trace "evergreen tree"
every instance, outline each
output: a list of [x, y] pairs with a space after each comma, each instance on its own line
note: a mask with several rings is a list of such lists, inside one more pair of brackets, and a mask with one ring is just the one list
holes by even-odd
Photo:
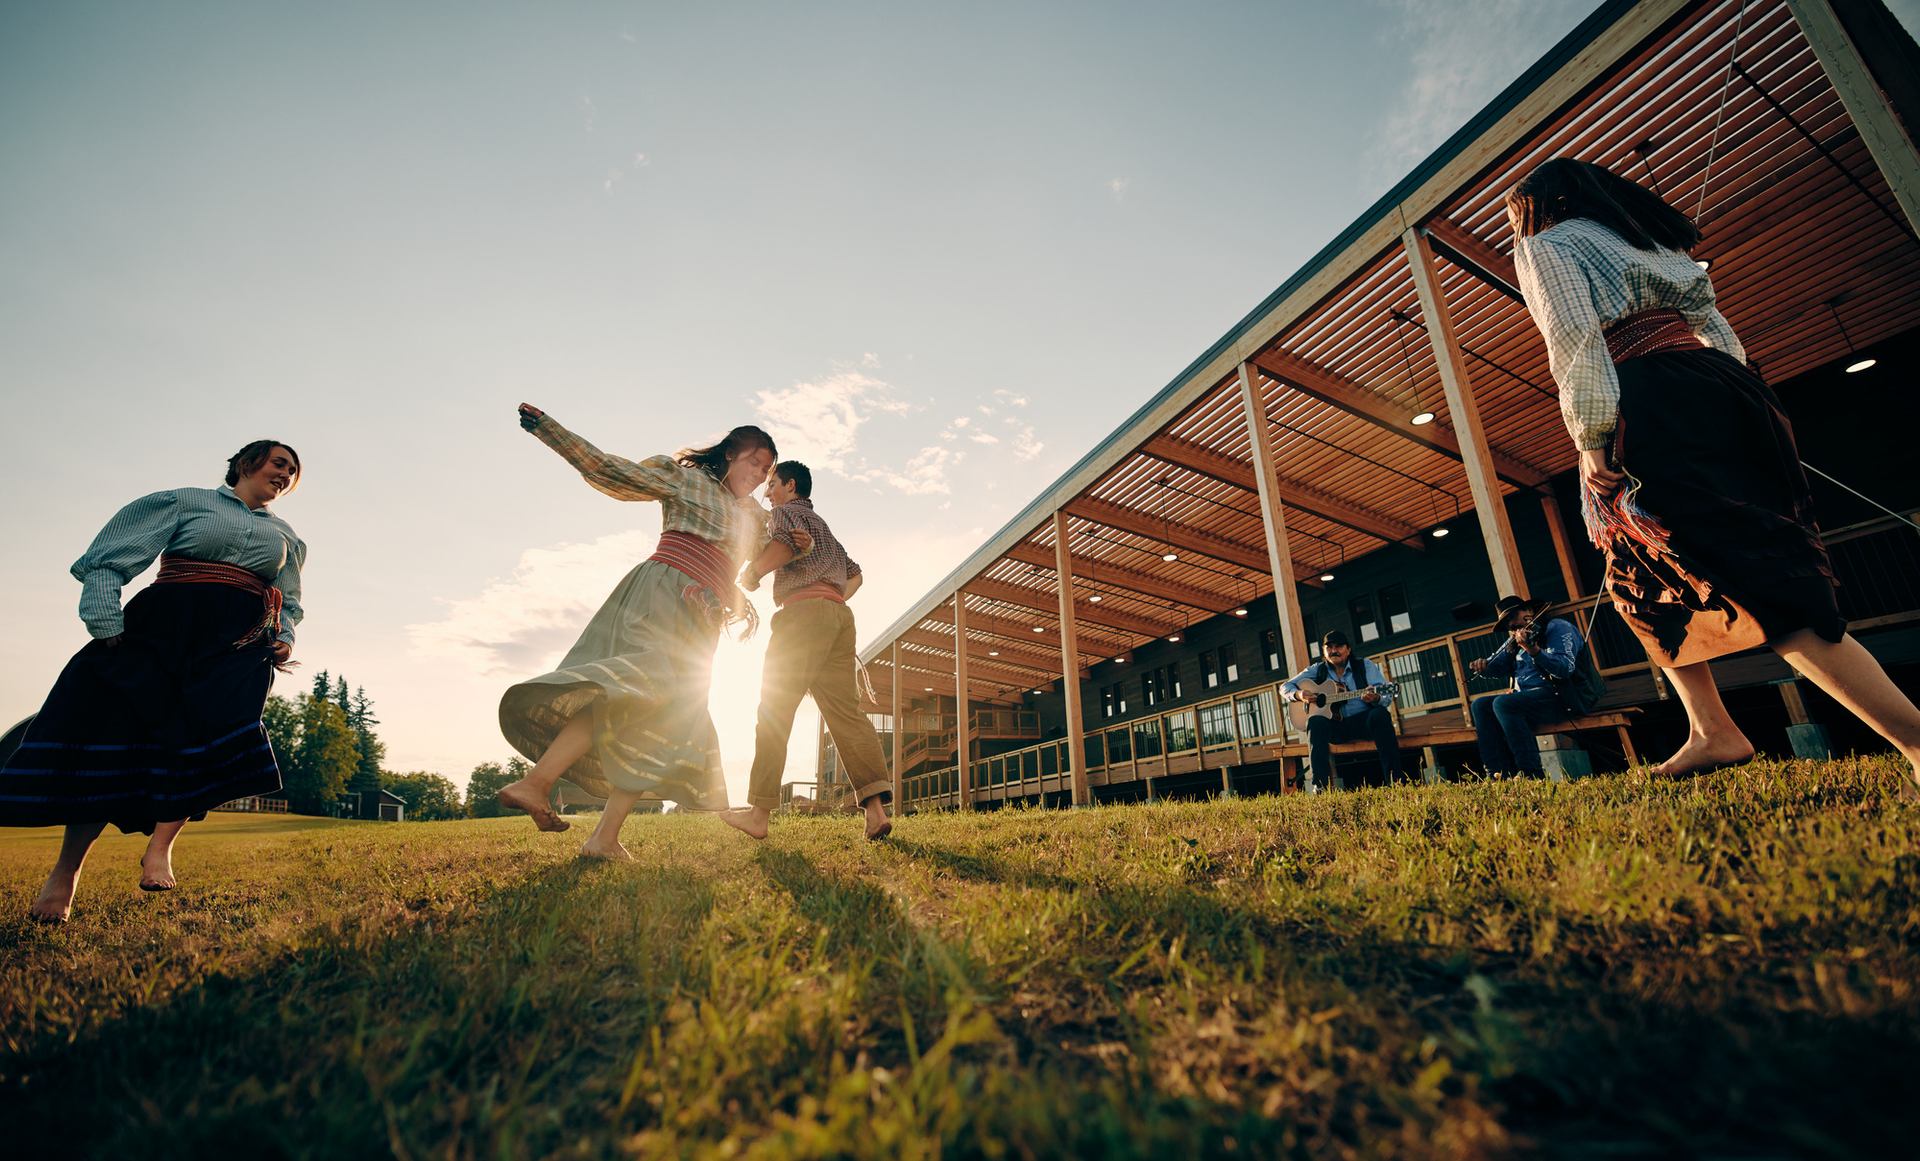
[[373, 714], [373, 705], [363, 687], [358, 687], [346, 714], [348, 723], [355, 735], [358, 753], [358, 763], [348, 788], [358, 791], [375, 791], [382, 787], [381, 763], [386, 754], [386, 748], [372, 728], [380, 722]]
[[322, 669], [315, 675], [313, 687], [310, 696], [316, 699], [325, 700], [330, 696], [331, 688], [331, 681], [329, 673]]
[[422, 771], [400, 774], [383, 772], [383, 787], [406, 801], [403, 818], [408, 821], [430, 821], [465, 818], [468, 812], [458, 789], [449, 779], [436, 773]]
[[342, 676], [337, 678], [332, 695], [332, 700], [345, 715], [351, 713], [353, 707], [350, 698], [347, 684]]

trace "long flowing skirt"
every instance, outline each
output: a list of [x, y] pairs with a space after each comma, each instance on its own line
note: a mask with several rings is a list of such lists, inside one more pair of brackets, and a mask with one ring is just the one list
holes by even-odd
[[728, 803], [716, 732], [708, 710], [712, 660], [720, 627], [683, 595], [692, 581], [679, 571], [655, 560], [641, 563], [616, 587], [554, 671], [520, 682], [506, 691], [499, 708], [500, 727], [508, 742], [527, 760], [537, 760], [568, 721], [584, 711], [593, 713], [593, 746], [563, 777], [598, 798], [618, 790], [700, 811], [724, 810]]
[[71, 657], [39, 712], [14, 738], [19, 748], [0, 756], [0, 826], [36, 826], [105, 821], [127, 832], [151, 833], [159, 822], [203, 817], [209, 809], [231, 799], [278, 791], [282, 779], [260, 718], [274, 677], [270, 644], [233, 646], [261, 621], [261, 599], [241, 590], [218, 584], [167, 584], [147, 587], [131, 599], [125, 611], [125, 631], [117, 646], [94, 640]]
[[1833, 571], [1813, 518], [1810, 492], [1788, 420], [1771, 388], [1744, 365], [1715, 349], [1661, 352], [1619, 364], [1621, 395], [1614, 459], [1640, 485], [1611, 511], [1632, 513], [1624, 519], [1590, 529], [1607, 555], [1606, 583], [1622, 615], [1658, 664], [1685, 665], [1753, 648], [1809, 628], [1828, 641], [1839, 641], [1846, 628], [1837, 606]]

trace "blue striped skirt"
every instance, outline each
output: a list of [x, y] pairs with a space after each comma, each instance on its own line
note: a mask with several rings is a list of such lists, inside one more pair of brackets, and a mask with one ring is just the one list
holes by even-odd
[[0, 755], [0, 825], [28, 827], [106, 821], [126, 832], [151, 833], [157, 823], [199, 817], [226, 800], [279, 790], [282, 779], [260, 718], [274, 677], [269, 643], [234, 646], [260, 618], [258, 596], [219, 584], [172, 584], [147, 587], [129, 602], [120, 643], [89, 642], [65, 666], [38, 715], [7, 737], [18, 747]]

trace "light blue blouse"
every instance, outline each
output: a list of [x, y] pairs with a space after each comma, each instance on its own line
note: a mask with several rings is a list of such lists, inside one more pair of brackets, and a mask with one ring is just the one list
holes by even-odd
[[302, 618], [300, 574], [308, 550], [289, 525], [265, 507], [250, 510], [229, 486], [214, 489], [186, 488], [152, 493], [125, 506], [108, 522], [70, 572], [84, 585], [78, 612], [93, 638], [108, 638], [123, 632], [121, 590], [162, 555], [175, 555], [199, 561], [239, 565], [268, 581], [283, 594], [283, 606], [277, 639], [292, 644], [295, 626]]

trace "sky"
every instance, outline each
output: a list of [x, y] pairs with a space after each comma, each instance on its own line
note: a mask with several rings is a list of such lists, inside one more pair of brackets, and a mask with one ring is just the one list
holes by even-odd
[[[640, 459], [758, 422], [815, 471], [815, 501], [869, 578], [853, 605], [864, 634], [877, 634], [1582, 19], [1587, 0], [1284, 0], [1268, 3], [352, 3], [76, 3], [0, 5], [0, 476], [7, 631], [0, 634], [0, 719], [31, 714], [84, 634], [69, 566], [117, 507], [154, 489], [218, 485], [228, 455], [255, 437], [288, 441], [304, 459], [302, 487], [274, 505], [310, 545], [293, 694], [320, 668], [343, 675], [375, 700], [391, 769], [465, 774], [510, 754], [494, 715], [503, 688], [552, 666], [615, 583], [652, 550], [659, 509], [602, 497], [515, 423], [515, 405], [529, 400], [605, 450]], [[733, 798], [743, 801], [764, 638], [719, 646], [712, 701]], [[796, 730], [788, 778], [814, 774], [811, 707]], [[1920, 0], [1893, 6], [1912, 29]]]

